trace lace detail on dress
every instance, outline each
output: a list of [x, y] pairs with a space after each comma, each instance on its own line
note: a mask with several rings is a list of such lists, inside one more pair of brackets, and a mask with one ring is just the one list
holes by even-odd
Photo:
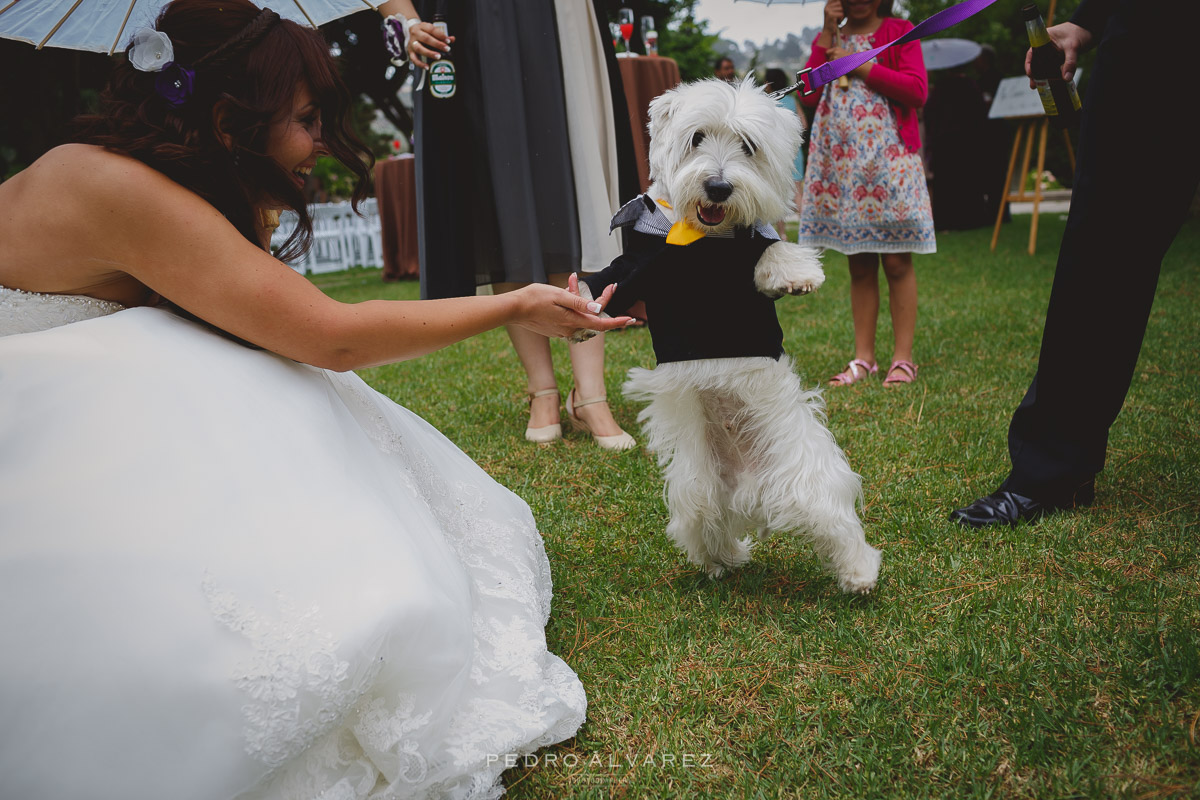
[[[572, 736], [583, 720], [587, 699], [576, 675], [558, 658], [548, 654], [544, 630], [551, 609], [552, 580], [543, 542], [528, 508], [513, 495], [513, 503], [499, 503], [495, 492], [481, 492], [474, 475], [467, 474], [451, 482], [418, 447], [413, 449], [389, 421], [383, 398], [352, 375], [337, 375], [338, 390], [378, 447], [403, 469], [404, 481], [428, 508], [447, 543], [468, 574], [477, 599], [471, 623], [475, 640], [469, 674], [470, 682], [484, 690], [485, 697], [474, 697], [454, 715], [444, 741], [449, 755], [461, 770], [489, 766], [487, 756], [512, 752], [525, 753]], [[400, 722], [388, 722], [386, 716], [363, 717], [359, 736], [395, 736], [392, 726], [403, 725], [410, 711], [400, 711]], [[491, 781], [484, 781], [479, 789], [490, 795]], [[485, 772], [498, 778], [502, 767]], [[546, 727], [551, 716], [561, 723]], [[576, 713], [563, 715], [563, 705]]]
[[214, 617], [228, 629], [245, 637], [254, 652], [248, 660], [240, 664], [232, 677], [237, 687], [247, 694], [247, 703], [242, 707], [247, 754], [272, 767], [280, 766], [303, 751], [339, 720], [355, 699], [348, 680], [349, 664], [338, 657], [336, 638], [319, 627], [320, 613], [316, 606], [299, 611], [286, 596], [276, 592], [277, 612], [273, 619], [241, 603], [232, 592], [218, 589], [210, 576], [205, 576], [202, 587]]
[[342, 722], [344, 726], [321, 737], [302, 757], [276, 773], [252, 798], [338, 798], [343, 797], [419, 800], [492, 800], [505, 792], [499, 781], [508, 754], [522, 755], [573, 736], [585, 718], [586, 696], [576, 674], [546, 647], [544, 627], [549, 615], [552, 592], [549, 563], [529, 508], [463, 457], [454, 471], [430, 458], [422, 445], [425, 422], [411, 418], [352, 374], [325, 373], [329, 383], [386, 461], [391, 486], [401, 489], [429, 512], [430, 527], [461, 565], [470, 585], [472, 648], [461, 681], [447, 681], [443, 695], [410, 692], [393, 682], [369, 688]]
[[397, 765], [399, 780], [412, 784], [425, 782], [428, 771], [428, 761], [419, 751], [418, 732], [429, 724], [433, 716], [433, 711], [416, 714], [418, 697], [411, 693], [401, 693], [390, 706], [381, 698], [376, 698], [359, 711], [359, 723], [356, 727], [361, 733], [363, 745], [381, 752], [389, 752], [400, 759]]
[[108, 315], [124, 309], [122, 304], [79, 295], [63, 295], [32, 293], [0, 286], [0, 336], [41, 331], [71, 323]]
[[[453, 717], [446, 739], [448, 750], [460, 769], [487, 762], [488, 756], [513, 752], [524, 754], [573, 735], [583, 720], [587, 699], [576, 675], [562, 661], [548, 654], [544, 628], [550, 613], [552, 582], [543, 543], [531, 516], [496, 520], [484, 497], [470, 483], [442, 481], [421, 452], [408, 452], [401, 444], [401, 452], [421, 496], [439, 522], [449, 545], [469, 572], [476, 593], [508, 603], [477, 603], [473, 621], [475, 644], [470, 672], [472, 682], [480, 686], [499, 681], [523, 687], [517, 698], [505, 691], [503, 701], [475, 697]], [[564, 704], [579, 713], [547, 728], [547, 710]], [[481, 608], [510, 608], [515, 611], [508, 619], [482, 613]], [[545, 734], [530, 741], [530, 731], [545, 730]], [[517, 549], [519, 542], [525, 544], [524, 553]]]
[[384, 454], [392, 455], [400, 453], [403, 447], [403, 440], [399, 432], [387, 422], [376, 398], [370, 395], [375, 393], [359, 382], [356, 376], [327, 372], [329, 378], [361, 423], [366, 434]]

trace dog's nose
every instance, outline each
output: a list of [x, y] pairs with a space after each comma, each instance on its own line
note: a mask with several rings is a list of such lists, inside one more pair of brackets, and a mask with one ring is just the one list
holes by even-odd
[[722, 202], [729, 198], [733, 191], [733, 186], [729, 183], [723, 180], [715, 178], [709, 178], [704, 183], [704, 187], [707, 198], [713, 202]]

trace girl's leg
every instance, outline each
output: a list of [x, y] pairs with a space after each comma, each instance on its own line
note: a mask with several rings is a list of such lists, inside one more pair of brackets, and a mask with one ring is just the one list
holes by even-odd
[[[556, 388], [556, 381], [548, 338], [519, 326], [509, 325], [506, 329], [527, 376], [527, 390], [530, 394], [547, 388]], [[531, 398], [529, 428], [542, 428], [559, 422], [559, 399], [555, 394]], [[493, 285], [493, 293], [499, 294], [518, 289], [525, 285], [521, 283], [499, 283]]]
[[855, 340], [855, 358], [872, 365], [876, 364], [875, 353], [876, 327], [880, 300], [878, 278], [879, 255], [875, 253], [861, 253], [848, 256], [851, 281], [851, 301]]
[[895, 341], [893, 360], [913, 361], [913, 347], [917, 314], [917, 284], [911, 253], [887, 253], [882, 256], [884, 271], [888, 282], [890, 307]]
[[[570, 343], [568, 347], [572, 365], [576, 393], [575, 402], [606, 395], [604, 372], [604, 334], [599, 334], [583, 343]], [[615, 436], [624, 432], [616, 422], [607, 403], [597, 403], [587, 405], [575, 411], [577, 417], [589, 426], [593, 434], [600, 436]], [[565, 288], [569, 274], [555, 274], [549, 277], [551, 284]]]

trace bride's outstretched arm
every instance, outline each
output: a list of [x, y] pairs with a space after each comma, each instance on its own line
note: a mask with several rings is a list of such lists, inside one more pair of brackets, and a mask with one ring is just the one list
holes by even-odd
[[598, 315], [611, 292], [592, 303], [569, 291], [538, 283], [504, 295], [424, 301], [369, 301], [351, 305], [332, 300], [297, 273], [245, 239], [214, 207], [151, 168], [126, 157], [92, 151], [98, 156], [61, 163], [63, 185], [75, 187], [66, 201], [64, 234], [79, 237], [80, 257], [126, 272], [183, 309], [240, 338], [300, 362], [341, 371], [414, 358], [502, 325], [515, 324], [548, 336], [563, 337], [581, 328], [608, 330], [627, 325], [629, 317], [602, 318]]

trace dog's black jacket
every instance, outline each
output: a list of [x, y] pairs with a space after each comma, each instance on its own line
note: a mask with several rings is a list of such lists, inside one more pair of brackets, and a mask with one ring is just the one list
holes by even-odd
[[580, 276], [596, 298], [610, 283], [618, 284], [605, 312], [619, 316], [640, 299], [644, 302], [657, 363], [703, 359], [763, 356], [776, 359], [783, 355], [783, 334], [777, 319], [773, 299], [759, 292], [754, 283], [754, 270], [765, 249], [779, 240], [774, 230], [765, 225], [735, 229], [732, 238], [706, 236], [686, 246], [666, 244], [666, 236], [671, 224], [648, 196], [642, 195], [626, 204], [613, 219], [611, 228], [625, 227], [625, 252], [603, 271]]

